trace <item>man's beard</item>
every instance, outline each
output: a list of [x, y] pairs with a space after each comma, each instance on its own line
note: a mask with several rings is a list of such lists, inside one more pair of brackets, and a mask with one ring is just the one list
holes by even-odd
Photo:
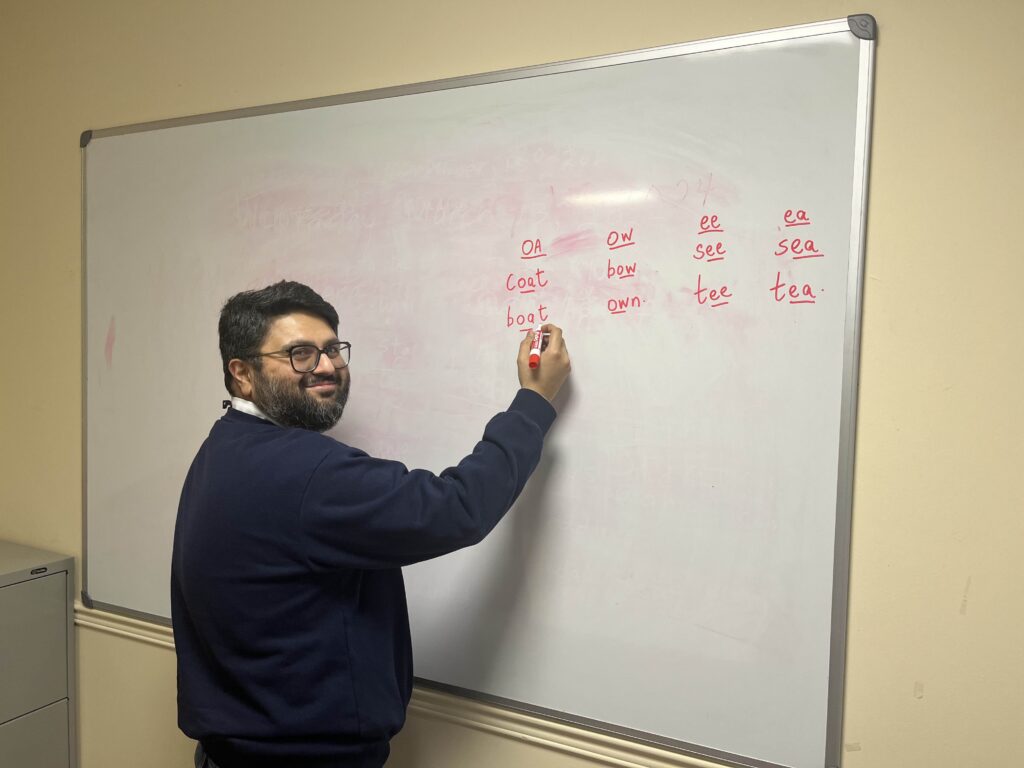
[[[274, 422], [282, 426], [302, 428], [320, 432], [329, 430], [340, 420], [348, 397], [349, 381], [341, 379], [337, 373], [332, 377], [319, 376], [307, 372], [299, 382], [282, 380], [276, 377], [264, 375], [261, 370], [254, 370], [252, 378], [254, 403]], [[338, 386], [331, 398], [322, 398], [308, 394], [305, 390], [306, 386], [325, 381], [333, 382]]]

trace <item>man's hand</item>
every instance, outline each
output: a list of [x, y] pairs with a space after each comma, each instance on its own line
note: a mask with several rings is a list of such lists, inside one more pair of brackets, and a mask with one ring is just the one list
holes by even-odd
[[529, 368], [530, 350], [536, 331], [530, 331], [520, 344], [517, 361], [520, 385], [524, 388], [532, 390], [546, 398], [549, 402], [553, 400], [568, 377], [571, 367], [570, 360], [561, 329], [553, 324], [544, 324], [541, 328], [541, 332], [548, 335], [547, 341], [543, 344], [539, 364], [536, 368]]

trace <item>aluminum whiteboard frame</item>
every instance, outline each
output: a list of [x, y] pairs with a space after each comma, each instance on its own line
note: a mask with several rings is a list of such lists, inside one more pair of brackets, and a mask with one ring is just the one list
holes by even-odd
[[[833, 34], [854, 34], [860, 41], [848, 281], [847, 286], [834, 551], [831, 632], [824, 768], [839, 768], [841, 758], [852, 519], [863, 280], [865, 255], [876, 22], [868, 13], [843, 18], [619, 53], [337, 95], [167, 119], [83, 132], [79, 140], [82, 153], [82, 389], [83, 400], [82, 467], [82, 598], [86, 606], [168, 626], [166, 618], [92, 600], [88, 593], [87, 502], [88, 464], [87, 442], [88, 434], [87, 242], [86, 151], [91, 139], [279, 113], [298, 111], [570, 72]], [[651, 734], [416, 677], [419, 685], [651, 745], [670, 748], [686, 755], [743, 768], [786, 768], [780, 765]]]

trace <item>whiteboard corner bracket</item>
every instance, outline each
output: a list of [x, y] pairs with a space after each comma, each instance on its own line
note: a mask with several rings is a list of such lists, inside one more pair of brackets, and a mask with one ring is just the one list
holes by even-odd
[[870, 14], [855, 14], [847, 17], [848, 24], [851, 32], [858, 38], [872, 41], [877, 39], [877, 23], [874, 17]]

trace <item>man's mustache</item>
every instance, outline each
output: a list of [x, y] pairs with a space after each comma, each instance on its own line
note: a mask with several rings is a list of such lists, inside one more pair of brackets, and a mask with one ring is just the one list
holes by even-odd
[[340, 374], [336, 373], [333, 375], [328, 376], [307, 374], [302, 380], [302, 385], [308, 387], [324, 383], [329, 383], [341, 385]]

